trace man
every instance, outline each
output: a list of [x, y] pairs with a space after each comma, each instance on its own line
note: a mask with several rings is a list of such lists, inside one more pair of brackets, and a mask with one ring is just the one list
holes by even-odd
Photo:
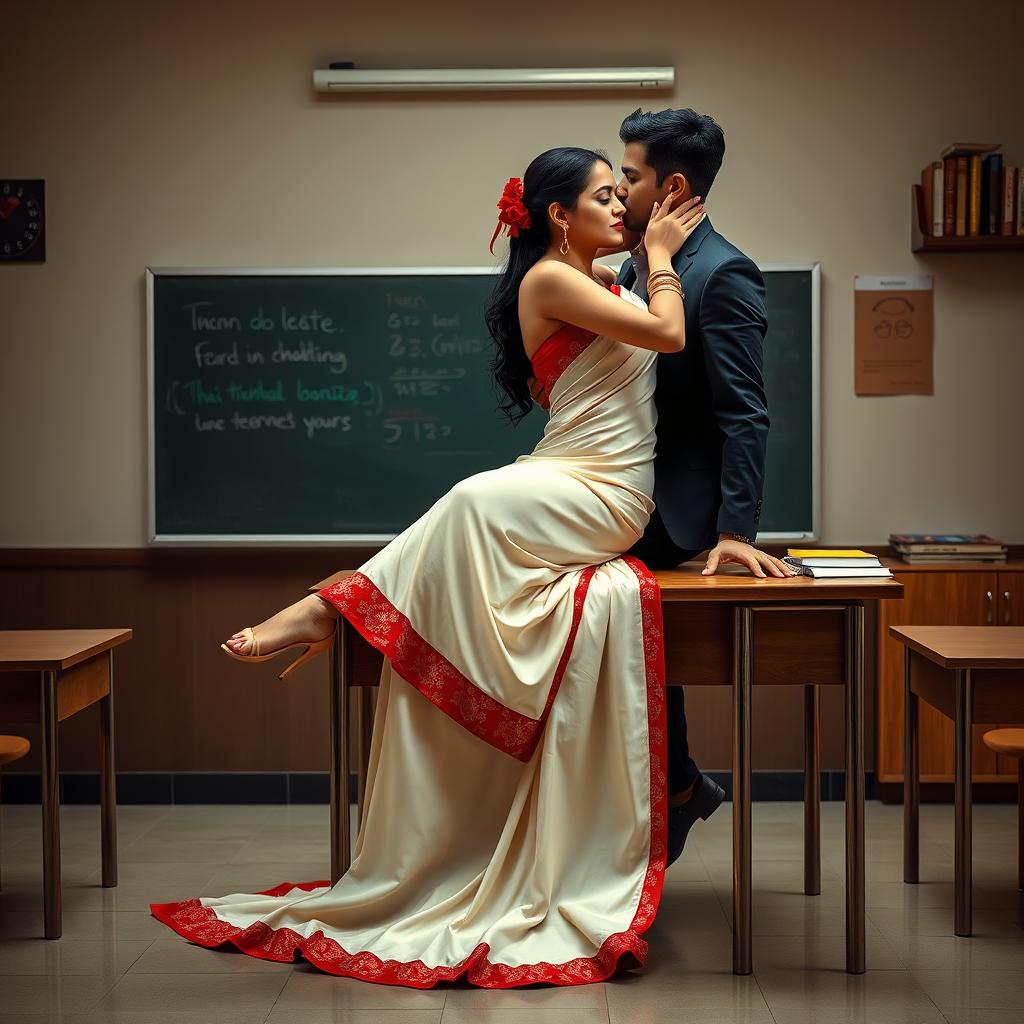
[[[657, 508], [643, 537], [631, 551], [651, 568], [671, 568], [710, 548], [703, 574], [712, 576], [722, 563], [744, 564], [758, 577], [795, 575], [790, 566], [753, 546], [761, 511], [768, 418], [762, 375], [762, 346], [767, 327], [763, 278], [753, 262], [716, 232], [707, 215], [672, 260], [685, 292], [686, 346], [682, 352], [658, 355], [655, 401], [658, 412], [654, 497]], [[646, 228], [654, 202], [663, 203], [672, 191], [680, 192], [678, 203], [697, 195], [706, 201], [725, 154], [724, 133], [712, 118], [687, 108], [653, 113], [633, 112], [622, 123], [619, 134], [625, 148], [617, 196], [626, 208], [625, 227], [637, 240]], [[669, 778], [669, 864], [679, 857], [695, 819], [709, 817], [724, 799], [724, 790], [699, 770], [689, 754], [682, 688], [667, 688]], [[647, 270], [641, 241], [620, 271], [618, 281], [646, 299]]]

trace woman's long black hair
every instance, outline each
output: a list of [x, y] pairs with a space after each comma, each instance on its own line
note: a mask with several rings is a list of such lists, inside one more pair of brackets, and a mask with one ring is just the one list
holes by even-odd
[[498, 404], [514, 424], [531, 410], [533, 402], [527, 383], [534, 371], [525, 351], [518, 312], [518, 298], [520, 286], [527, 272], [545, 253], [551, 240], [550, 224], [547, 211], [550, 204], [556, 202], [566, 209], [574, 210], [588, 182], [595, 163], [600, 160], [611, 166], [610, 160], [602, 152], [576, 147], [563, 147], [545, 151], [531, 162], [523, 177], [523, 202], [530, 214], [531, 226], [509, 240], [508, 260], [495, 288], [484, 320], [497, 348], [490, 367], [505, 400]]

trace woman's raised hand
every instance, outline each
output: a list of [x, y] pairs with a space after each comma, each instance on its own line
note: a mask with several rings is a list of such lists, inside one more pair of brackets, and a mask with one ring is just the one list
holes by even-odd
[[679, 250], [685, 241], [705, 216], [705, 209], [700, 196], [692, 197], [673, 210], [672, 206], [680, 192], [672, 192], [662, 204], [655, 203], [644, 237], [644, 244], [649, 256], [653, 250], [661, 250], [670, 258]]

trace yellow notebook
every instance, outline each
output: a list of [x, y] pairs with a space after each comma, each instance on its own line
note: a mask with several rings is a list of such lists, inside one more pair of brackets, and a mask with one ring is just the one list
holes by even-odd
[[787, 551], [788, 555], [795, 557], [839, 557], [850, 558], [854, 557], [875, 558], [876, 556], [859, 549], [797, 549], [789, 548]]

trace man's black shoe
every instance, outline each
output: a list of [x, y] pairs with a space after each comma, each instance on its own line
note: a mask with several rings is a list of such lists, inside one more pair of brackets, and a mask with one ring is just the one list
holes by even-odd
[[715, 811], [724, 800], [725, 790], [706, 775], [701, 774], [698, 778], [690, 798], [685, 804], [668, 808], [668, 845], [666, 867], [674, 862], [682, 853], [690, 829], [698, 817], [705, 820]]

